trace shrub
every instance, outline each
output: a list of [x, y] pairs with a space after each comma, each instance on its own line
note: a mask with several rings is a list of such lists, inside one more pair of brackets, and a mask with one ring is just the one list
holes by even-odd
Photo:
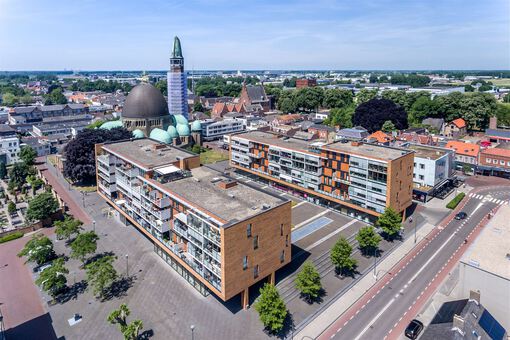
[[449, 202], [446, 206], [449, 209], [455, 209], [465, 196], [465, 193], [461, 192]]
[[3, 243], [16, 239], [23, 237], [24, 234], [21, 232], [17, 232], [1, 237], [0, 240], [0, 244]]

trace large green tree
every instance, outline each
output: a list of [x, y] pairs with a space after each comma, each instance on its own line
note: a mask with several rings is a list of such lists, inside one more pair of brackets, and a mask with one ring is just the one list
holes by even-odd
[[357, 126], [361, 126], [365, 128], [370, 132], [374, 132], [381, 129], [384, 123], [389, 120], [393, 123], [396, 129], [401, 130], [408, 127], [407, 114], [404, 108], [395, 104], [395, 103], [390, 100], [384, 99], [372, 99], [359, 105], [354, 112], [353, 121], [353, 125]]
[[353, 95], [350, 90], [342, 89], [328, 89], [324, 91], [323, 107], [328, 108], [342, 108], [347, 106], [353, 103]]
[[44, 192], [34, 197], [29, 203], [26, 215], [27, 220], [32, 221], [37, 221], [42, 220], [50, 216], [54, 213], [59, 209], [59, 205], [57, 201], [54, 197], [50, 192]]
[[381, 128], [382, 131], [386, 133], [390, 133], [396, 129], [395, 126], [391, 120], [388, 120], [384, 122]]
[[33, 165], [36, 157], [37, 157], [37, 152], [31, 147], [27, 145], [22, 147], [20, 153], [20, 157], [23, 162], [24, 163], [29, 166]]
[[375, 230], [372, 226], [365, 226], [359, 230], [356, 236], [356, 240], [358, 241], [359, 247], [362, 251], [366, 254], [378, 248], [379, 244], [382, 239], [381, 237]]
[[58, 88], [55, 88], [45, 96], [45, 105], [63, 104], [67, 104], [67, 98], [64, 96], [63, 91], [61, 87], [56, 87]]
[[113, 265], [115, 258], [114, 256], [104, 256], [99, 259], [92, 262], [86, 265], [85, 268], [87, 276], [87, 281], [90, 286], [93, 290], [93, 295], [100, 297], [104, 297], [107, 290], [114, 283], [118, 276], [117, 272]]
[[28, 176], [33, 173], [33, 169], [25, 163], [19, 162], [20, 163], [15, 163], [12, 167], [9, 172], [9, 188], [16, 189], [20, 190], [21, 188], [26, 182]]
[[377, 93], [378, 93], [377, 89], [370, 90], [368, 89], [362, 88], [356, 95], [356, 103], [359, 105], [375, 98], [377, 98]]
[[77, 236], [70, 245], [71, 251], [70, 257], [81, 260], [84, 263], [87, 257], [87, 256], [93, 254], [97, 249], [97, 241], [99, 238], [94, 231], [82, 233]]
[[300, 293], [305, 297], [308, 302], [311, 302], [319, 297], [322, 288], [320, 275], [314, 265], [310, 261], [306, 261], [301, 270], [298, 274], [295, 281], [296, 286]]
[[377, 225], [381, 228], [386, 235], [391, 238], [397, 235], [401, 229], [402, 225], [402, 218], [400, 214], [390, 207], [385, 209], [384, 213], [380, 215], [377, 221]]
[[433, 117], [437, 116], [437, 103], [429, 98], [431, 97], [422, 96], [417, 99], [412, 105], [409, 111], [409, 122], [413, 124], [420, 124], [425, 118], [429, 117]]
[[331, 260], [336, 270], [342, 274], [347, 272], [351, 272], [356, 267], [357, 263], [355, 259], [351, 257], [352, 253], [352, 247], [344, 237], [340, 237], [335, 244], [332, 249], [330, 255]]
[[285, 319], [288, 313], [284, 302], [281, 298], [275, 286], [267, 283], [260, 289], [260, 296], [258, 300], [255, 304], [255, 308], [259, 315], [260, 320], [267, 329], [275, 333], [281, 331], [284, 326]]
[[65, 275], [69, 273], [68, 269], [65, 267], [63, 258], [59, 258], [54, 261], [50, 267], [42, 271], [38, 277], [35, 282], [39, 286], [53, 297], [59, 294], [66, 286], [67, 280]]
[[81, 221], [70, 216], [66, 214], [64, 220], [59, 221], [55, 221], [53, 225], [55, 226], [55, 231], [57, 238], [62, 239], [70, 239], [72, 235], [76, 235], [80, 233], [82, 223]]
[[127, 326], [124, 330], [123, 332], [124, 340], [138, 340], [141, 332], [143, 328], [143, 322], [140, 320], [132, 320]]
[[34, 262], [38, 265], [44, 264], [49, 261], [55, 257], [55, 253], [53, 249], [53, 244], [51, 240], [46, 236], [42, 234], [36, 234], [27, 242], [22, 250], [18, 254], [19, 258], [24, 256], [27, 258], [27, 262]]
[[127, 325], [127, 318], [130, 314], [131, 312], [129, 308], [126, 304], [125, 305], [124, 303], [120, 305], [118, 309], [114, 310], [108, 315], [107, 320], [110, 324], [117, 325], [121, 331], [122, 332], [125, 328]]
[[324, 124], [334, 127], [338, 126], [341, 128], [349, 128], [353, 126], [352, 122], [352, 118], [354, 114], [355, 108], [355, 104], [350, 105], [342, 108], [334, 108], [330, 110], [330, 114], [328, 118], [324, 122]]

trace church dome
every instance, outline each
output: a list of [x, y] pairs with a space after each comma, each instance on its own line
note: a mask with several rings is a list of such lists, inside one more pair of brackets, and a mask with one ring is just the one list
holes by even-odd
[[202, 130], [201, 123], [199, 120], [196, 120], [192, 122], [191, 127], [191, 131], [196, 132], [198, 132]]
[[108, 121], [104, 123], [100, 126], [100, 129], [104, 129], [109, 130], [115, 128], [124, 126], [123, 125], [123, 123], [119, 120], [116, 120], [112, 121]]
[[179, 114], [180, 115], [173, 115], [174, 118], [177, 125], [179, 124], [183, 124], [188, 125], [188, 121], [183, 115]]
[[179, 135], [179, 136], [183, 137], [184, 136], [189, 136], [190, 134], [190, 130], [188, 124], [177, 124], [176, 129]]
[[150, 138], [155, 140], [161, 143], [170, 144], [171, 144], [172, 140], [169, 133], [166, 131], [159, 128], [156, 128], [152, 130], [150, 134]]
[[169, 115], [168, 106], [164, 97], [160, 91], [152, 85], [147, 83], [140, 83], [131, 90], [126, 99], [123, 109], [122, 118], [140, 119], [157, 118]]
[[175, 138], [179, 137], [178, 131], [177, 131], [176, 127], [175, 127], [171, 125], [171, 126], [168, 127], [167, 131], [172, 139]]
[[137, 129], [132, 132], [133, 138], [137, 139], [144, 138], [145, 136], [142, 130], [138, 129]]

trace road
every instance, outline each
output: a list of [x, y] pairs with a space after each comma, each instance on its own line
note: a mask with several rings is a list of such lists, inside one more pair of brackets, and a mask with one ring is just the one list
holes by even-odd
[[468, 245], [464, 240], [472, 241], [485, 217], [504, 200], [508, 200], [510, 193], [510, 189], [492, 187], [486, 189], [478, 190], [476, 197], [467, 197], [465, 204], [461, 209], [469, 214], [467, 219], [460, 221], [449, 218], [441, 227], [437, 228], [409, 255], [396, 265], [390, 274], [385, 276], [355, 304], [342, 315], [322, 333], [319, 339], [381, 339], [385, 338], [396, 339], [400, 337], [403, 329], [407, 323], [416, 313], [419, 308], [419, 304], [426, 301], [426, 297], [439, 281], [446, 276], [448, 267], [453, 265]]

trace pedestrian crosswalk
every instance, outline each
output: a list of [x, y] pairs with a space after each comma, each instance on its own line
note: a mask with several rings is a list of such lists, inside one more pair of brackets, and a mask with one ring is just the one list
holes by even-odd
[[471, 193], [467, 196], [470, 198], [482, 200], [486, 202], [489, 202], [494, 203], [500, 205], [507, 205], [509, 204], [509, 200], [498, 199], [493, 197], [489, 195], [484, 195]]

